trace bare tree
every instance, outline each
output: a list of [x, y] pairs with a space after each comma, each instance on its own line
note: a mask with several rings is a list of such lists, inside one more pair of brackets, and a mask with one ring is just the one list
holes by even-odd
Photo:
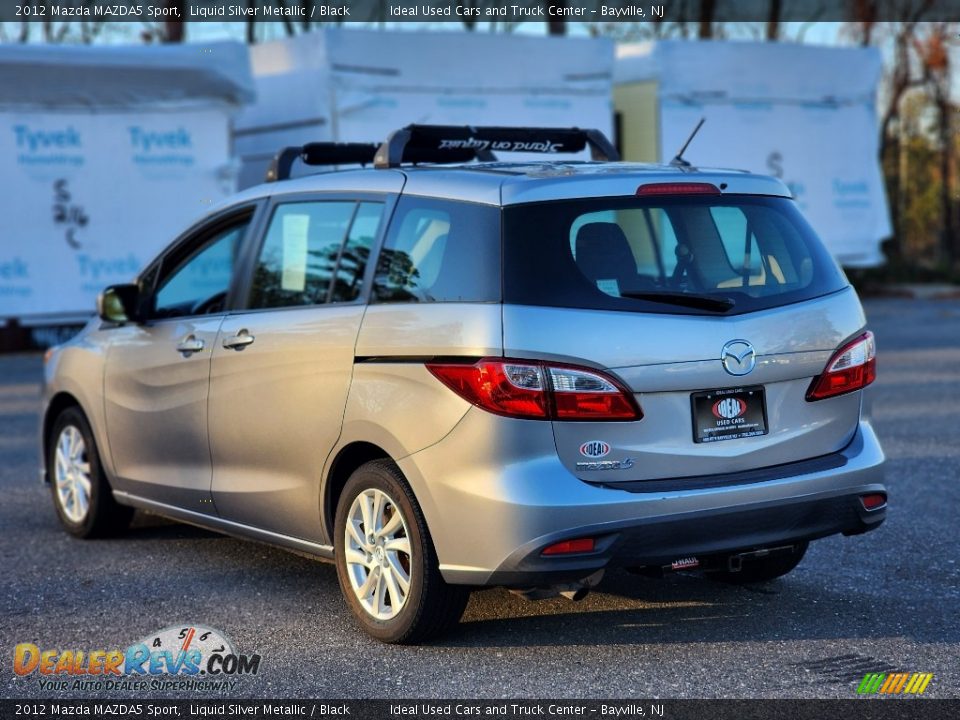
[[303, 32], [309, 31], [310, 27], [310, 14], [311, 0], [299, 0], [300, 4], [301, 12], [303, 19], [301, 22], [301, 27]]
[[287, 16], [287, 5], [285, 0], [276, 0], [277, 7], [281, 11], [281, 15], [286, 35], [289, 37], [293, 36], [295, 33], [294, 25], [288, 14]]
[[766, 32], [765, 36], [767, 41], [776, 41], [780, 38], [782, 7], [782, 0], [770, 0], [768, 14], [768, 18], [766, 24]]
[[176, 11], [175, 15], [169, 16], [164, 22], [163, 43], [182, 43], [185, 38], [185, 23], [184, 18], [186, 14], [185, 0], [165, 0], [165, 8], [172, 11]]
[[871, 45], [873, 38], [873, 34], [876, 24], [879, 0], [853, 0], [852, 5], [852, 14], [856, 28], [856, 32], [859, 36], [860, 45], [865, 47]]
[[955, 216], [951, 194], [954, 158], [954, 147], [952, 127], [953, 106], [950, 101], [951, 73], [948, 45], [951, 38], [956, 36], [954, 24], [946, 22], [926, 23], [927, 35], [913, 39], [914, 49], [921, 62], [924, 82], [930, 90], [937, 117], [936, 130], [939, 148], [939, 193], [941, 217], [940, 257], [950, 264], [960, 258], [960, 243], [957, 238]]
[[256, 22], [253, 18], [253, 14], [250, 11], [256, 8], [256, 0], [246, 0], [246, 7], [249, 13], [246, 23], [246, 42], [251, 45], [256, 42]]
[[[911, 88], [922, 85], [925, 81], [915, 70], [916, 63], [913, 56], [915, 34], [919, 22], [934, 4], [934, 0], [853, 0], [850, 6], [854, 20], [846, 24], [843, 32], [861, 46], [875, 44], [884, 39], [892, 39], [893, 59], [884, 79], [880, 125], [879, 152], [881, 162], [884, 166], [894, 231], [890, 252], [894, 258], [903, 257], [905, 248], [903, 233], [903, 217], [904, 181], [901, 158], [903, 148], [898, 128], [902, 101]], [[895, 18], [892, 22], [876, 23], [882, 9], [884, 16]]]
[[475, 30], [479, 21], [479, 16], [472, 12], [480, 9], [481, 5], [480, 0], [462, 0], [461, 6], [471, 12], [461, 17], [462, 23], [466, 30], [471, 31]]
[[716, 0], [701, 0], [698, 21], [698, 39], [709, 39], [714, 37], [714, 20], [716, 12]]
[[[551, 2], [544, 2], [545, 10], [548, 14], [548, 19], [546, 23], [548, 35], [559, 36], [567, 35], [567, 23], [565, 17], [561, 14], [566, 8], [566, 4], [565, 0], [554, 0]], [[551, 8], [555, 8], [561, 13], [558, 15], [550, 15], [549, 13]]]

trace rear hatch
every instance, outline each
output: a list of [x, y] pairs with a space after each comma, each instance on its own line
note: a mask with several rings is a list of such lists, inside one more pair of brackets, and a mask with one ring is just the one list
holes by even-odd
[[762, 468], [827, 455], [845, 447], [855, 433], [860, 415], [859, 391], [815, 401], [806, 398], [812, 380], [821, 373], [836, 350], [863, 331], [865, 321], [859, 301], [841, 272], [789, 198], [723, 194], [716, 187], [686, 183], [677, 194], [675, 185], [633, 197], [562, 200], [508, 206], [504, 212], [504, 344], [507, 357], [530, 358], [594, 368], [608, 374], [635, 397], [644, 417], [630, 421], [555, 420], [553, 424], [559, 457], [583, 480], [607, 483], [714, 475]]

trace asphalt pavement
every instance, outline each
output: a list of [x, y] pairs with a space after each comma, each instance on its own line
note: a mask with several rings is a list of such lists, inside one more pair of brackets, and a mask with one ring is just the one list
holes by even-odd
[[[880, 530], [854, 538], [833, 537], [814, 543], [800, 567], [784, 579], [752, 587], [726, 586], [686, 573], [655, 581], [615, 570], [581, 603], [559, 599], [530, 603], [499, 589], [474, 592], [459, 630], [444, 640], [422, 647], [388, 647], [366, 637], [354, 625], [341, 599], [333, 567], [273, 548], [142, 515], [123, 539], [76, 541], [59, 529], [48, 492], [37, 480], [36, 432], [42, 361], [38, 355], [0, 356], [0, 686], [5, 698], [139, 697], [142, 691], [41, 690], [36, 674], [21, 679], [12, 673], [13, 646], [30, 641], [41, 648], [118, 649], [165, 627], [201, 624], [223, 631], [241, 651], [262, 656], [257, 675], [238, 676], [231, 697], [385, 698], [720, 698], [851, 698], [865, 672], [933, 672], [926, 697], [960, 698], [960, 302], [889, 299], [867, 302], [867, 313], [879, 346], [879, 377], [871, 392], [874, 422], [888, 457], [889, 515]], [[148, 692], [147, 697], [217, 698], [213, 692]]]

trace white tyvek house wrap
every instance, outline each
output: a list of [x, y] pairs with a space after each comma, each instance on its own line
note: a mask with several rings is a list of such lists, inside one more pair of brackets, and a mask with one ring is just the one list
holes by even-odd
[[[261, 182], [269, 159], [284, 146], [324, 140], [380, 143], [394, 130], [411, 123], [473, 125], [568, 126], [595, 127], [612, 137], [611, 89], [614, 45], [607, 39], [559, 38], [464, 32], [388, 32], [330, 28], [325, 31], [253, 46], [250, 54], [259, 100], [237, 119], [236, 147], [244, 163], [240, 185], [245, 186]], [[503, 159], [522, 159], [522, 154], [511, 154]]]
[[0, 247], [0, 317], [17, 317], [26, 322], [54, 322], [91, 315], [97, 293], [108, 284], [128, 281], [155, 255], [210, 206], [235, 191], [235, 167], [231, 159], [230, 120], [239, 105], [253, 98], [247, 53], [242, 44], [218, 43], [203, 47], [0, 47], [0, 163], [5, 170], [0, 183], [0, 216], [6, 219]]
[[614, 77], [617, 84], [654, 80], [658, 86], [661, 160], [668, 161], [680, 147], [701, 116], [707, 121], [685, 155], [693, 165], [738, 168], [780, 177], [792, 190], [801, 208], [831, 252], [847, 267], [876, 266], [884, 261], [878, 244], [892, 234], [888, 206], [878, 157], [879, 143], [875, 98], [881, 74], [881, 54], [874, 48], [833, 48], [782, 43], [661, 41], [618, 47]]

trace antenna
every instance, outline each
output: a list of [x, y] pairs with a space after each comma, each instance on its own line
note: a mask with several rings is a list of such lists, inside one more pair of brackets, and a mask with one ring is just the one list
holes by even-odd
[[682, 157], [684, 153], [698, 132], [705, 121], [705, 117], [702, 117], [674, 158], [670, 161], [670, 165], [682, 167], [691, 167], [690, 163]]

